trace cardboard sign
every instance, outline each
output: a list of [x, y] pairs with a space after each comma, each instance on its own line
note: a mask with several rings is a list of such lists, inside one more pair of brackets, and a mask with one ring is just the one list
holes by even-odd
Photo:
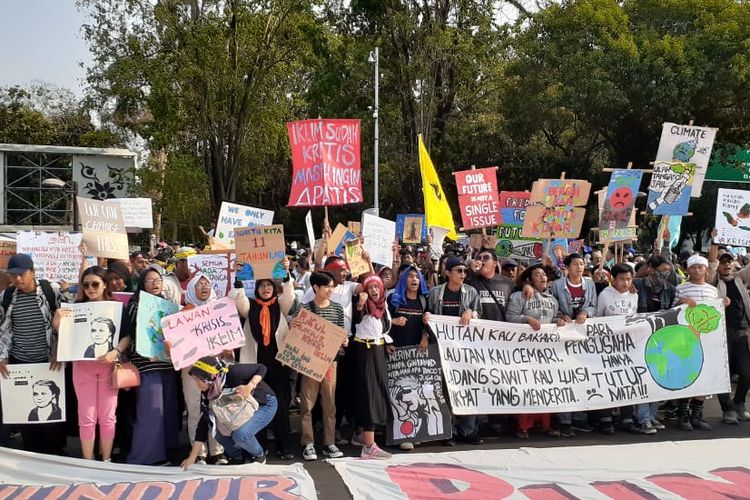
[[695, 164], [687, 163], [656, 161], [654, 165], [648, 196], [648, 208], [655, 215], [685, 215], [688, 211], [690, 197], [695, 171]]
[[121, 320], [123, 305], [116, 301], [89, 301], [70, 304], [65, 303], [60, 307], [70, 311], [70, 315], [61, 319], [58, 334], [57, 361], [94, 360], [100, 358], [116, 347], [119, 341]]
[[230, 350], [241, 347], [245, 344], [245, 338], [239, 318], [239, 314], [233, 299], [226, 297], [195, 308], [162, 318], [161, 323], [165, 339], [171, 343], [171, 358], [176, 371], [189, 366], [202, 357], [219, 354], [225, 350]]
[[403, 245], [415, 244], [419, 244], [427, 238], [428, 230], [424, 214], [397, 214], [396, 221], [396, 237]]
[[211, 252], [188, 256], [188, 266], [192, 275], [200, 270], [209, 280], [218, 298], [228, 295], [232, 288], [236, 274], [235, 261], [235, 252], [228, 252], [213, 251]]
[[164, 336], [161, 324], [161, 320], [167, 316], [174, 314], [179, 311], [179, 306], [165, 299], [140, 291], [136, 322], [136, 343], [135, 348], [137, 353], [148, 358], [155, 358], [161, 360], [169, 360], [163, 348]]
[[127, 229], [144, 229], [153, 228], [152, 200], [149, 198], [114, 198], [106, 200], [109, 202], [117, 203], [121, 208], [125, 225]]
[[114, 203], [99, 201], [77, 197], [78, 213], [81, 223], [83, 235], [83, 241], [87, 246], [88, 254], [98, 257], [102, 257], [118, 259], [129, 259], [128, 239], [120, 206]]
[[[637, 239], [636, 210], [634, 209], [630, 211], [630, 217], [628, 225], [625, 227], [610, 229], [599, 229], [598, 238], [598, 242], [605, 243], [620, 241], [628, 241]], [[598, 206], [600, 213], [605, 210], [606, 198], [606, 192], [603, 190], [597, 192], [598, 200]]]
[[44, 279], [52, 282], [63, 281], [70, 283], [78, 283], [82, 257], [80, 246], [83, 237], [82, 233], [73, 233], [63, 232], [55, 233], [49, 232], [17, 231], [16, 249], [18, 253], [29, 254], [33, 259], [37, 279]]
[[392, 267], [393, 259], [393, 247], [395, 231], [395, 222], [365, 213], [362, 214], [362, 235], [364, 240], [363, 245], [364, 249], [370, 254], [371, 261], [388, 267]]
[[530, 202], [540, 204], [547, 207], [553, 206], [557, 207], [562, 206], [583, 206], [587, 203], [590, 191], [591, 185], [588, 181], [571, 179], [539, 179], [533, 183], [530, 198]]
[[306, 309], [302, 309], [297, 317], [296, 326], [292, 327], [279, 348], [276, 360], [302, 374], [319, 382], [323, 380], [347, 334], [346, 330], [314, 314]]
[[499, 196], [500, 214], [500, 225], [516, 227], [522, 227], [525, 219], [525, 211], [530, 202], [531, 193], [524, 191], [515, 192], [511, 191], [502, 191]]
[[237, 261], [242, 264], [241, 279], [246, 280], [273, 279], [283, 279], [286, 275], [286, 271], [283, 265], [285, 254], [284, 225], [272, 225], [270, 226], [259, 226], [247, 228], [235, 228], [234, 232], [235, 236]]
[[17, 246], [15, 241], [3, 240], [0, 243], [0, 269], [5, 270], [9, 266], [7, 266], [9, 258], [15, 254]]
[[700, 197], [702, 190], [702, 186], [709, 164], [713, 145], [718, 129], [714, 128], [682, 125], [664, 122], [656, 158], [657, 161], [673, 161], [694, 164], [694, 179], [691, 192], [692, 197]]
[[291, 191], [288, 205], [298, 207], [339, 205], [363, 202], [361, 183], [360, 158], [360, 120], [350, 119], [313, 119], [287, 123], [287, 127], [291, 149], [293, 165], [293, 173]]
[[[600, 210], [599, 228], [609, 233], [618, 230], [626, 229], [633, 224], [631, 220], [632, 217], [634, 223], [634, 206], [643, 174], [641, 170], [619, 169], [612, 172], [611, 178], [606, 192], [604, 206]], [[611, 240], [605, 240], [600, 237], [601, 241], [619, 241], [619, 239]]]
[[718, 192], [717, 201], [715, 226], [718, 232], [717, 237], [713, 240], [718, 244], [722, 244], [741, 247], [746, 247], [750, 246], [750, 191], [719, 188]]
[[11, 364], [5, 365], [9, 373], [8, 378], [0, 377], [0, 394], [2, 398], [2, 423], [6, 425], [15, 424], [42, 424], [56, 422], [66, 422], [65, 370], [51, 371], [49, 363], [37, 363], [35, 364]]
[[556, 237], [565, 238], [575, 238], [579, 236], [585, 215], [585, 208], [576, 208], [587, 203], [591, 185], [588, 181], [569, 179], [541, 179], [534, 182], [530, 197], [530, 204], [526, 210], [522, 232], [522, 237], [547, 239]]
[[219, 244], [223, 245], [230, 249], [235, 247], [234, 227], [242, 227], [266, 226], [272, 224], [274, 215], [274, 211], [261, 209], [228, 202], [222, 202], [215, 232], [215, 238]]
[[350, 269], [352, 278], [356, 278], [361, 275], [370, 272], [370, 266], [364, 259], [362, 256], [363, 251], [361, 239], [353, 239], [355, 240], [350, 240], [344, 243], [344, 257]]
[[478, 169], [454, 172], [463, 226], [464, 230], [487, 227], [493, 227], [499, 225], [499, 209], [498, 190], [495, 167]]
[[340, 223], [338, 223], [331, 234], [328, 240], [327, 244], [327, 248], [328, 254], [335, 254], [337, 249], [341, 244], [348, 230], [347, 227]]
[[450, 408], [443, 390], [442, 373], [437, 345], [428, 345], [427, 351], [423, 351], [414, 346], [396, 348], [395, 353], [387, 357], [389, 398], [393, 420], [386, 428], [386, 443], [391, 446], [406, 442], [426, 442], [450, 438], [452, 433]]
[[361, 223], [358, 221], [347, 221], [347, 227], [348, 231], [355, 235], [355, 237], [357, 237], [361, 236]]

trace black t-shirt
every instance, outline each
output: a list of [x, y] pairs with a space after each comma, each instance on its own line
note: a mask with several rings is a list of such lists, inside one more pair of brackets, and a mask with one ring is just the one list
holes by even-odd
[[460, 290], [455, 292], [451, 291], [446, 285], [443, 296], [442, 309], [442, 314], [448, 316], [460, 316], [460, 312], [461, 294]]
[[[392, 318], [406, 317], [407, 321], [406, 325], [402, 326], [398, 326], [392, 323], [390, 334], [396, 347], [417, 345], [421, 340], [423, 329], [422, 316], [424, 312], [422, 300], [418, 297], [413, 300], [407, 298], [405, 305], [395, 308], [389, 303], [389, 308]], [[424, 300], [426, 305], [426, 298]]]
[[657, 312], [670, 307], [669, 303], [666, 308], [662, 308], [661, 295], [661, 291], [657, 292], [653, 288], [649, 288], [650, 292], [649, 297], [647, 304], [647, 312]]
[[731, 300], [730, 304], [725, 308], [726, 316], [726, 327], [734, 329], [741, 329], [746, 324], [745, 319], [745, 310], [743, 300], [734, 280], [725, 281], [727, 297]]

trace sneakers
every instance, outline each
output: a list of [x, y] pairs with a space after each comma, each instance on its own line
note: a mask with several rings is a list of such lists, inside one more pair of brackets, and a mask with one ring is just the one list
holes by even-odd
[[410, 442], [404, 442], [399, 445], [399, 448], [404, 451], [412, 451], [414, 448], [414, 444]]
[[251, 463], [260, 464], [266, 464], [266, 456], [264, 453], [264, 455], [257, 457], [252, 457], [251, 459]]
[[739, 420], [746, 421], [750, 421], [750, 413], [747, 409], [744, 403], [740, 404], [735, 404], [734, 407], [736, 413]]
[[635, 434], [652, 435], [657, 433], [657, 431], [649, 420], [647, 422], [640, 424], [635, 423], [631, 423], [628, 428], [628, 431]]
[[338, 445], [345, 445], [349, 443], [349, 439], [344, 438], [338, 430], [336, 430], [335, 437], [335, 443]]
[[[361, 433], [353, 433], [351, 441], [351, 445], [354, 446], [360, 447], [364, 445], [362, 441]], [[342, 443], [345, 444], [349, 444], [346, 442]]]
[[302, 455], [304, 460], [309, 461], [313, 461], [318, 459], [317, 454], [315, 448], [313, 444], [309, 444], [304, 447], [303, 453]]
[[479, 445], [483, 444], [483, 440], [477, 431], [476, 432], [466, 436], [459, 435], [457, 436], [459, 440], [465, 443], [473, 445]]
[[343, 452], [334, 444], [332, 444], [327, 446], [323, 447], [323, 453], [326, 457], [331, 458], [340, 458], [344, 456]]
[[709, 431], [712, 430], [711, 425], [706, 422], [702, 417], [693, 417], [689, 420], [691, 424], [694, 429], [705, 431]]
[[363, 446], [361, 452], [360, 457], [364, 459], [389, 459], [393, 456], [391, 454], [379, 448], [377, 444], [373, 443], [371, 447]]
[[600, 432], [601, 432], [606, 435], [612, 435], [616, 432], [615, 431], [612, 421], [608, 422], [600, 422]]
[[730, 425], [738, 425], [739, 421], [737, 411], [733, 410], [722, 411], [722, 423]]
[[593, 431], [593, 427], [586, 422], [584, 421], [573, 421], [571, 428], [575, 431], [577, 431], [585, 433], [589, 433]]
[[278, 450], [278, 455], [281, 460], [290, 460], [294, 459], [294, 454], [288, 451], [281, 449]]
[[663, 430], [667, 427], [661, 422], [655, 418], [651, 418], [650, 422], [653, 428], [659, 430]]
[[573, 427], [569, 424], [564, 424], [560, 425], [560, 437], [564, 438], [568, 438], [575, 437], [575, 433], [572, 428]]
[[204, 456], [198, 456], [196, 459], [195, 464], [200, 465], [207, 465], [206, 457]]

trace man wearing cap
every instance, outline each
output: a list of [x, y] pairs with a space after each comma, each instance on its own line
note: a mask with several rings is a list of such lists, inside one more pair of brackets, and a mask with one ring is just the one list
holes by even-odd
[[[0, 375], [7, 378], [9, 374], [7, 364], [49, 363], [52, 370], [58, 370], [62, 367], [56, 360], [56, 334], [52, 326], [54, 312], [60, 307], [61, 297], [59, 285], [36, 279], [32, 258], [25, 254], [16, 254], [9, 259], [7, 271], [11, 278], [13, 286], [6, 289], [1, 296], [0, 311]], [[65, 423], [22, 426], [21, 431], [25, 450], [42, 453], [60, 454], [66, 442]]]
[[[482, 248], [477, 252], [474, 265], [478, 266], [478, 270], [470, 276], [469, 282], [479, 294], [482, 318], [495, 321], [505, 321], [506, 306], [513, 289], [513, 281], [506, 276], [498, 273], [498, 265], [497, 256], [494, 249]], [[517, 266], [516, 262], [510, 259], [504, 262], [503, 267], [510, 261], [513, 266], [513, 274]]]
[[750, 353], [748, 331], [750, 324], [750, 296], [746, 288], [750, 282], [750, 265], [735, 272], [735, 260], [733, 254], [725, 251], [720, 251], [716, 244], [712, 244], [709, 255], [709, 262], [708, 281], [716, 286], [719, 296], [731, 300], [725, 309], [728, 358], [731, 372], [739, 374], [734, 398], [729, 394], [718, 395], [722, 410], [724, 424], [738, 424], [738, 420], [749, 421], [750, 415], [745, 404], [747, 392], [750, 387]]
[[515, 282], [517, 276], [518, 264], [517, 260], [511, 259], [507, 259], [502, 262], [501, 269], [501, 274], [513, 282]]

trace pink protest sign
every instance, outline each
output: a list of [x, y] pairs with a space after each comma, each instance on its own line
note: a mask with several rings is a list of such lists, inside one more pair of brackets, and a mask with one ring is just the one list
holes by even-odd
[[495, 167], [454, 172], [463, 225], [463, 229], [468, 229], [497, 226], [500, 222], [499, 217], [499, 209], [498, 190]]
[[239, 315], [233, 298], [225, 297], [202, 306], [183, 311], [163, 318], [161, 322], [165, 340], [171, 343], [171, 359], [176, 370], [190, 366], [201, 357], [218, 354], [225, 350], [229, 350], [243, 346], [245, 342], [244, 334], [239, 320]]
[[112, 294], [114, 299], [119, 302], [120, 302], [124, 305], [122, 306], [128, 305], [132, 298], [134, 294], [129, 292], [113, 292]]

